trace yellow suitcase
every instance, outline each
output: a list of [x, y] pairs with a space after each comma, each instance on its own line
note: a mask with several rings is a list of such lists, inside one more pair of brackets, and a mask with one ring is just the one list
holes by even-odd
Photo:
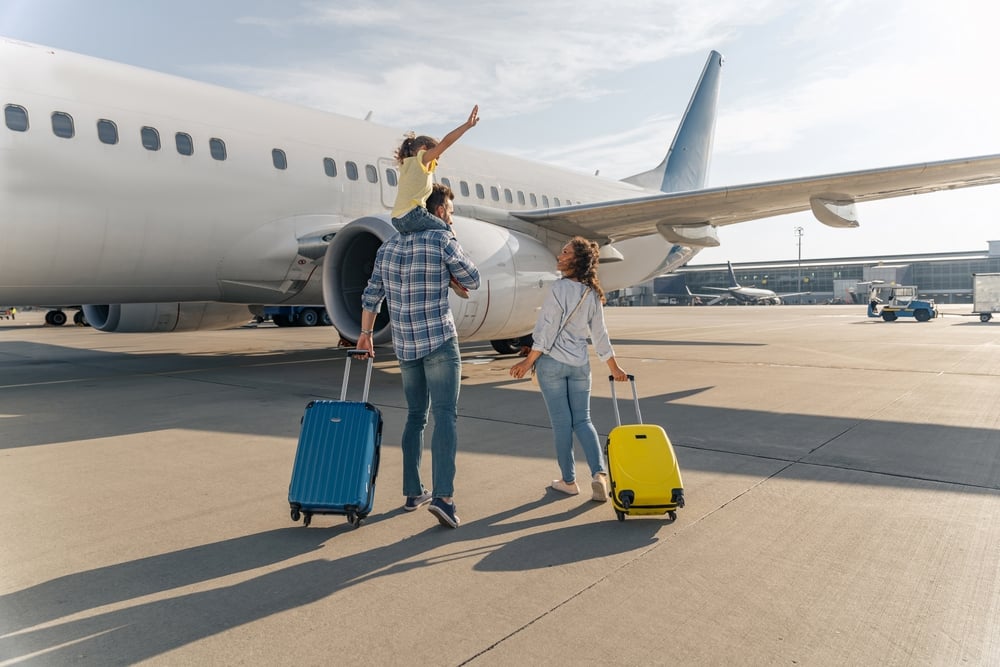
[[666, 513], [672, 521], [676, 519], [676, 509], [684, 507], [684, 491], [680, 470], [669, 438], [662, 427], [652, 424], [643, 424], [640, 411], [634, 376], [629, 374], [638, 424], [622, 425], [619, 411], [614, 379], [610, 377], [612, 398], [617, 426], [609, 433], [605, 447], [605, 453], [608, 463], [611, 501], [619, 521], [624, 521], [627, 515], [661, 515]]

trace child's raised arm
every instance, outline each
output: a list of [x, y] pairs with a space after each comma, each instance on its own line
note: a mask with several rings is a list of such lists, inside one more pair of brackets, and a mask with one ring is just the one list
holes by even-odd
[[478, 111], [478, 104], [472, 110], [467, 121], [447, 134], [441, 140], [434, 148], [428, 149], [424, 152], [422, 161], [425, 165], [438, 158], [447, 148], [458, 140], [467, 130], [472, 128], [479, 122]]

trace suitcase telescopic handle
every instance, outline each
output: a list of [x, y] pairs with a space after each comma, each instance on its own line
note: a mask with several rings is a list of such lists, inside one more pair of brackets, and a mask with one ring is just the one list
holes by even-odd
[[[348, 382], [350, 374], [351, 364], [353, 357], [360, 357], [367, 356], [368, 352], [362, 349], [352, 349], [347, 351], [347, 359], [343, 379], [341, 396], [340, 400], [345, 402], [347, 395]], [[366, 403], [368, 400], [371, 376], [373, 367], [373, 357], [368, 356], [368, 361], [364, 386], [362, 401]]]
[[[634, 375], [628, 373], [627, 377], [630, 383], [632, 391], [634, 404], [637, 420], [639, 424], [643, 423], [641, 415]], [[609, 374], [609, 380], [611, 388], [611, 392], [616, 422], [616, 425], [621, 426], [621, 421], [615, 385], [614, 376]]]

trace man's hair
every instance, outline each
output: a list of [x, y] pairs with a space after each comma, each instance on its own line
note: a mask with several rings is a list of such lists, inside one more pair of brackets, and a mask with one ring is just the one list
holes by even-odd
[[438, 183], [434, 183], [431, 192], [426, 201], [426, 208], [431, 214], [435, 214], [437, 207], [445, 205], [447, 200], [454, 200], [454, 193], [448, 186]]

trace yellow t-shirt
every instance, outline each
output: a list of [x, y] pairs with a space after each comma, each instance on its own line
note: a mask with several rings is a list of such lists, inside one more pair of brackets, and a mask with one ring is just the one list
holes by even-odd
[[422, 148], [416, 155], [404, 159], [401, 166], [396, 201], [390, 217], [400, 218], [417, 206], [425, 206], [425, 203], [433, 188], [433, 173], [437, 165], [437, 160], [433, 160], [425, 166], [422, 159], [425, 152]]

